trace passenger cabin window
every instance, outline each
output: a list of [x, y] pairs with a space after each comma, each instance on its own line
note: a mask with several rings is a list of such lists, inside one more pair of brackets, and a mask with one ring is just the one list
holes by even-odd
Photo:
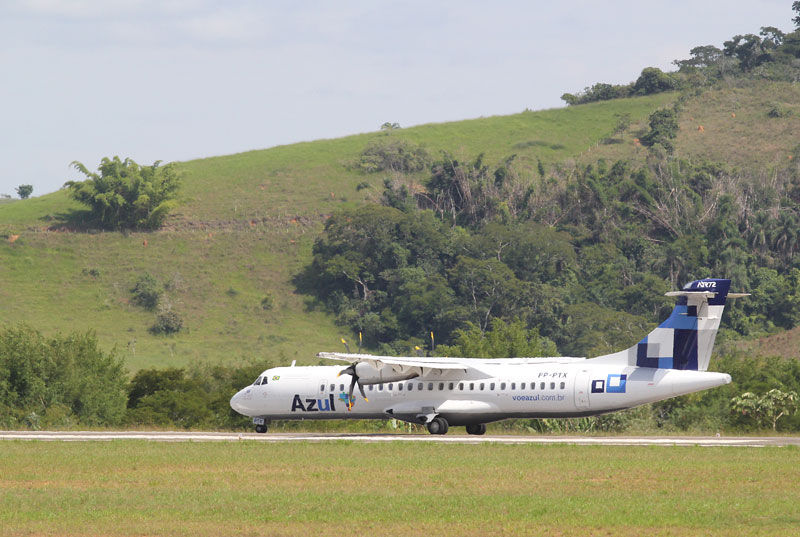
[[450, 382], [448, 385], [448, 390], [452, 391], [454, 388], [454, 383]]
[[423, 383], [418, 383], [418, 390], [421, 391], [425, 388], [424, 387]]
[[464, 389], [464, 385], [463, 383], [459, 383], [458, 387], [459, 391], [463, 391]]
[[444, 388], [444, 383], [442, 382], [440, 382], [438, 386], [439, 391], [442, 391]]
[[403, 384], [402, 383], [398, 383], [398, 390], [401, 391], [402, 391], [403, 387]]
[[474, 390], [474, 383], [470, 383], [469, 386], [469, 390], [472, 391]]
[[321, 385], [320, 386], [320, 392], [324, 392], [325, 390], [325, 385], [323, 384]]
[[378, 387], [378, 391], [383, 391], [383, 384], [379, 384]]
[[408, 391], [412, 391], [413, 389], [413, 383], [409, 382], [407, 386]]
[[428, 390], [431, 391], [435, 388], [433, 388], [433, 384], [431, 381], [428, 385]]
[[333, 392], [335, 391], [335, 384], [330, 384], [330, 391]]
[[505, 390], [506, 388], [506, 383], [504, 382], [500, 384], [500, 388], [501, 390]]
[[523, 382], [522, 384], [521, 382], [521, 390], [525, 390], [526, 385], [527, 384]]
[[561, 382], [560, 385], [560, 389], [565, 389], [565, 382]]
[[541, 382], [540, 385], [540, 389], [543, 390], [545, 389], [545, 382]]
[[555, 382], [551, 382], [550, 385], [550, 390], [555, 389], [556, 384]]
[[485, 385], [484, 383], [480, 383], [479, 388], [481, 391], [484, 390]]
[[373, 391], [374, 389], [374, 385], [369, 385], [368, 389], [370, 390], [368, 391]]
[[342, 391], [344, 391], [344, 384], [340, 384], [339, 386], [339, 390]]
[[515, 390], [516, 388], [516, 384], [512, 382], [511, 385], [511, 390]]
[[388, 389], [390, 392], [393, 388], [393, 385], [394, 384], [390, 383], [388, 385]]
[[491, 383], [489, 389], [492, 391], [494, 391], [495, 387], [495, 383]]

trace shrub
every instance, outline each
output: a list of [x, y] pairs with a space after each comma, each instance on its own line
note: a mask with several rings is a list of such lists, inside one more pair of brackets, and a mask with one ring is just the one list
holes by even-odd
[[769, 109], [767, 113], [768, 117], [773, 118], [782, 118], [789, 117], [793, 114], [791, 110], [781, 103], [775, 103], [771, 104]]
[[148, 273], [145, 273], [140, 276], [131, 290], [133, 303], [151, 311], [155, 309], [158, 304], [162, 291], [161, 286], [153, 276]]
[[160, 163], [156, 162], [151, 166], [140, 166], [131, 159], [121, 160], [116, 155], [113, 159], [103, 158], [98, 169], [99, 174], [90, 172], [82, 163], [75, 161], [71, 165], [87, 177], [86, 181], [70, 181], [65, 184], [73, 198], [79, 202], [89, 206], [92, 222], [105, 229], [156, 229], [161, 226], [168, 213], [176, 204], [175, 199], [179, 185], [178, 176], [171, 165], [159, 167]]
[[183, 322], [179, 315], [175, 312], [171, 310], [166, 310], [161, 312], [157, 315], [155, 324], [151, 328], [151, 332], [158, 334], [171, 334], [179, 332], [182, 328]]
[[274, 307], [274, 297], [270, 294], [266, 294], [261, 301], [261, 308], [265, 311], [271, 311]]
[[374, 173], [384, 171], [392, 171], [404, 173], [418, 172], [423, 170], [430, 164], [430, 158], [426, 150], [421, 146], [405, 140], [393, 137], [385, 137], [373, 139], [363, 151], [357, 164], [358, 168], [367, 173]]
[[96, 336], [91, 332], [46, 338], [39, 332], [25, 325], [0, 331], [0, 422], [4, 427], [25, 424], [33, 429], [42, 426], [64, 426], [76, 422], [87, 425], [113, 425], [121, 421], [125, 407], [124, 384], [125, 374], [121, 360], [113, 352], [105, 353], [99, 349]]

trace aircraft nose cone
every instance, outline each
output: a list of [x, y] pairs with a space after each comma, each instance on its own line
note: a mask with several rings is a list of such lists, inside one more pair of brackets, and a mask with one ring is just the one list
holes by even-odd
[[246, 406], [243, 401], [244, 397], [243, 390], [238, 392], [231, 398], [230, 403], [231, 408], [237, 412], [241, 414], [246, 415]]

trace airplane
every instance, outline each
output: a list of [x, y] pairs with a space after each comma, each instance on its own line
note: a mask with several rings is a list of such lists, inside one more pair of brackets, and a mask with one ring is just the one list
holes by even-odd
[[[431, 357], [393, 357], [355, 353], [319, 352], [319, 358], [348, 362], [349, 366], [292, 366], [267, 369], [250, 385], [233, 396], [229, 404], [236, 412], [253, 418], [256, 433], [266, 433], [271, 420], [324, 419], [395, 419], [426, 426], [430, 434], [446, 434], [451, 426], [465, 426], [468, 434], [483, 435], [488, 423], [510, 418], [564, 418], [590, 416], [618, 411], [731, 383], [730, 374], [707, 371], [726, 299], [745, 297], [748, 293], [729, 293], [731, 280], [707, 278], [690, 282], [680, 291], [667, 292], [666, 296], [677, 297], [677, 303], [670, 316], [638, 343], [625, 350], [592, 358], [564, 357], [490, 359]], [[360, 400], [354, 394], [355, 385], [360, 390]], [[339, 377], [349, 377], [349, 384]]]

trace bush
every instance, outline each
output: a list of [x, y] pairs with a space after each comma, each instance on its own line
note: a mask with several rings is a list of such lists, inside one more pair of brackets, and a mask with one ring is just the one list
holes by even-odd
[[678, 85], [676, 80], [666, 73], [655, 67], [648, 67], [643, 69], [640, 76], [634, 84], [633, 91], [639, 95], [646, 95], [668, 91], [676, 89]]
[[201, 365], [188, 372], [183, 369], [156, 369], [140, 370], [129, 383], [126, 422], [131, 425], [146, 425], [177, 426], [185, 428], [198, 427], [217, 429], [221, 428], [248, 429], [252, 426], [249, 418], [240, 415], [231, 409], [229, 403], [232, 394], [249, 384], [265, 369], [270, 368], [270, 363], [235, 367]]
[[133, 303], [151, 311], [155, 309], [158, 304], [162, 292], [162, 288], [155, 278], [147, 272], [140, 276], [131, 290]]
[[0, 331], [0, 424], [5, 427], [23, 424], [35, 428], [42, 426], [66, 426], [76, 422], [85, 425], [115, 425], [122, 420], [125, 408], [123, 361], [113, 353], [105, 353], [99, 349], [96, 336], [91, 332], [46, 338], [39, 332], [25, 325]]
[[103, 158], [98, 169], [100, 173], [91, 173], [81, 162], [73, 161], [72, 166], [88, 178], [84, 181], [70, 181], [65, 184], [74, 200], [89, 206], [92, 223], [106, 229], [156, 229], [161, 226], [168, 213], [176, 204], [175, 199], [179, 185], [178, 176], [171, 165], [159, 167], [159, 161], [150, 166], [140, 166], [131, 159], [120, 160], [116, 155], [113, 159]]
[[262, 298], [261, 303], [261, 308], [265, 311], [271, 311], [274, 307], [274, 299], [271, 294], [267, 294]]
[[782, 118], [789, 117], [793, 114], [791, 110], [781, 103], [772, 103], [767, 113], [768, 117], [773, 118]]
[[418, 172], [423, 170], [430, 164], [430, 158], [426, 150], [421, 146], [400, 138], [390, 137], [373, 139], [362, 153], [356, 167], [367, 173], [374, 173], [384, 171], [392, 171], [404, 173]]
[[151, 332], [155, 334], [171, 334], [179, 332], [182, 328], [183, 322], [179, 315], [175, 312], [171, 310], [166, 310], [161, 312], [157, 315], [155, 324], [151, 328]]

